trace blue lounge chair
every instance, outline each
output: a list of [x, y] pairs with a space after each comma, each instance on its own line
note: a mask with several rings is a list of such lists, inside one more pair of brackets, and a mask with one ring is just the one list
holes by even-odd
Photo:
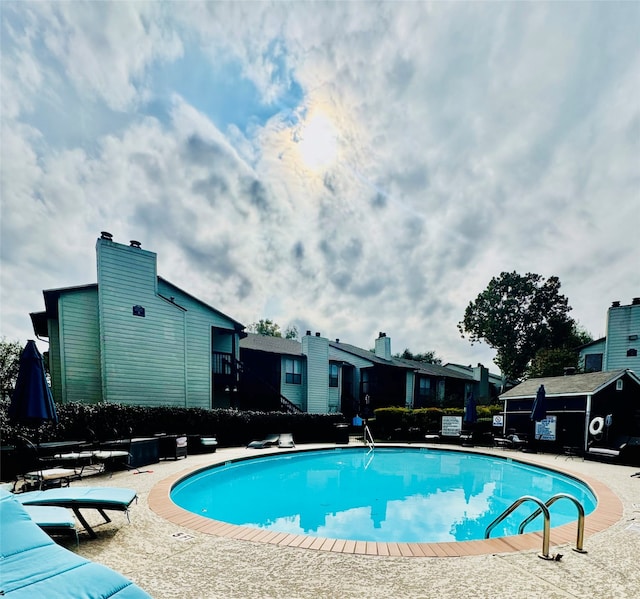
[[137, 497], [136, 493], [133, 489], [110, 487], [68, 487], [39, 491], [35, 491], [14, 495], [22, 505], [51, 506], [70, 508], [91, 538], [97, 538], [96, 533], [83, 516], [81, 509], [96, 509], [107, 523], [111, 521], [105, 511], [124, 511], [129, 519], [128, 510], [131, 504]]
[[24, 506], [25, 510], [36, 524], [49, 535], [55, 535], [70, 534], [75, 536], [76, 545], [79, 543], [78, 532], [76, 528], [74, 517], [68, 509], [62, 507], [46, 506]]
[[150, 599], [150, 595], [117, 572], [99, 564], [94, 563], [56, 544], [44, 531], [39, 528], [13, 494], [0, 489], [0, 527], [2, 531], [0, 538], [0, 594], [9, 599], [32, 599], [36, 597], [58, 598], [69, 597], [94, 597], [124, 599]]

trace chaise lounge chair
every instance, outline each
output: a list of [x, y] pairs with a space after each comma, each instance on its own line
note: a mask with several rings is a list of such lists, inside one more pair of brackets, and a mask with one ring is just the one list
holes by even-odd
[[20, 471], [17, 475], [13, 485], [14, 492], [20, 482], [27, 489], [42, 489], [53, 487], [68, 486], [71, 480], [79, 478], [79, 474], [75, 469], [63, 467], [56, 460], [41, 458], [38, 449], [31, 441], [24, 437], [18, 437], [17, 446], [19, 450]]
[[76, 545], [78, 545], [79, 541], [78, 533], [74, 517], [68, 509], [61, 507], [51, 506], [30, 505], [23, 506], [25, 510], [36, 524], [49, 535], [75, 535]]
[[47, 491], [35, 491], [14, 495], [23, 506], [53, 506], [70, 508], [91, 538], [97, 538], [96, 533], [86, 520], [80, 510], [85, 509], [92, 509], [97, 510], [107, 523], [111, 521], [105, 511], [120, 511], [125, 513], [129, 519], [128, 508], [137, 497], [136, 492], [131, 489], [111, 487], [68, 487], [45, 490]]
[[278, 446], [280, 448], [291, 448], [296, 447], [291, 433], [283, 433], [279, 435]]
[[37, 597], [95, 597], [121, 599], [150, 599], [149, 595], [118, 572], [80, 556], [55, 543], [45, 532], [39, 528], [13, 494], [0, 489], [0, 527], [2, 531], [0, 538], [0, 594], [8, 599], [31, 599]]
[[250, 442], [247, 446], [247, 448], [264, 448], [274, 446], [279, 444], [279, 440], [282, 435], [275, 434], [271, 434], [261, 440], [255, 440]]
[[496, 447], [500, 447], [504, 449], [512, 449], [517, 450], [521, 449], [525, 446], [527, 442], [526, 438], [522, 435], [519, 436], [517, 433], [506, 435], [508, 436], [504, 438], [494, 438], [494, 443]]

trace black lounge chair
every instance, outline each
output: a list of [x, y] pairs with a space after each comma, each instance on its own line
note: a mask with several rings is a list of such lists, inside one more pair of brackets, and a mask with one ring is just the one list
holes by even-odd
[[526, 445], [527, 441], [525, 437], [521, 435], [515, 434], [510, 434], [505, 438], [494, 438], [494, 444], [498, 447], [513, 449], [522, 449]]
[[22, 490], [44, 489], [52, 487], [69, 486], [71, 480], [79, 478], [79, 474], [76, 469], [63, 467], [62, 460], [41, 457], [38, 448], [31, 441], [24, 437], [19, 437], [17, 441], [18, 457], [21, 472], [17, 475], [12, 489], [17, 491], [18, 483], [22, 482]]
[[247, 448], [265, 448], [274, 446], [279, 444], [280, 439], [281, 435], [277, 434], [271, 434], [261, 440], [254, 440], [250, 442], [247, 446]]

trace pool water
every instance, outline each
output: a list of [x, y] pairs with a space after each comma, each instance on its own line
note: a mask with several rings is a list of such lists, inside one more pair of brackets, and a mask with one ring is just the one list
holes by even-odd
[[[584, 483], [557, 472], [502, 458], [462, 452], [419, 448], [377, 448], [372, 453], [362, 449], [336, 449], [282, 454], [227, 463], [198, 473], [179, 482], [171, 491], [171, 498], [178, 506], [197, 514], [229, 523], [288, 533], [320, 537], [385, 542], [444, 542], [483, 539], [487, 526], [519, 497], [529, 494], [545, 501], [557, 493], [568, 493], [582, 502], [586, 515], [595, 509], [596, 499]], [[538, 507], [527, 501], [493, 530], [491, 538], [517, 534], [519, 524]], [[570, 500], [562, 499], [551, 505], [551, 526], [555, 527], [577, 520], [577, 509]], [[525, 533], [543, 529], [541, 516], [527, 526]]]

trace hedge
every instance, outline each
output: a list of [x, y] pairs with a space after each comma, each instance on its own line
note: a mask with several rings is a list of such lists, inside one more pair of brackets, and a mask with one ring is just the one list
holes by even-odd
[[[465, 411], [461, 408], [438, 408], [434, 407], [415, 409], [397, 407], [379, 408], [374, 411], [374, 419], [369, 423], [374, 437], [381, 439], [387, 439], [407, 434], [411, 431], [416, 431], [421, 433], [438, 432], [441, 427], [441, 418], [445, 415], [463, 416]], [[477, 407], [478, 419], [478, 428], [485, 428], [491, 424], [493, 414], [502, 413], [503, 409], [502, 405], [493, 404]]]
[[11, 444], [18, 434], [41, 441], [88, 440], [92, 431], [98, 440], [112, 439], [116, 437], [140, 437], [151, 436], [158, 433], [216, 435], [220, 446], [242, 446], [254, 439], [260, 439], [271, 433], [290, 432], [298, 443], [333, 442], [336, 436], [336, 424], [345, 421], [341, 414], [321, 414], [245, 411], [226, 409], [215, 409], [211, 410], [162, 406], [154, 407], [133, 406], [111, 403], [86, 404], [74, 402], [56, 406], [59, 422], [55, 424], [47, 423], [36, 429], [10, 423], [7, 412], [9, 401], [0, 401], [0, 436], [3, 444]]

